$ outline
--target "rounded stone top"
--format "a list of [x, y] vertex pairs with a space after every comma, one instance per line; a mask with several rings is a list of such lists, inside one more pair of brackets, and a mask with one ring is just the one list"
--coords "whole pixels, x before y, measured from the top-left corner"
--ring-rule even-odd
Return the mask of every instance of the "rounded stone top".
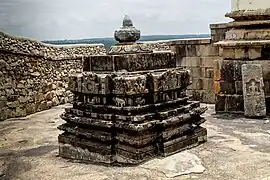
[[130, 17], [126, 15], [123, 20], [122, 27], [121, 27], [115, 31], [114, 36], [116, 40], [117, 41], [121, 43], [133, 43], [140, 39], [140, 31], [136, 29], [133, 25], [133, 23]]
[[125, 27], [133, 27], [133, 23], [131, 19], [128, 15], [125, 15], [124, 19], [123, 20], [122, 26]]

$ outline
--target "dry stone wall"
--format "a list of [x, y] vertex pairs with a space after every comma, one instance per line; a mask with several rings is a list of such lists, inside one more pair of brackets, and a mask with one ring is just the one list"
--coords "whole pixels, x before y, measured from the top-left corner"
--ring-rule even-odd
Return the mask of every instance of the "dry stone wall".
[[171, 48], [169, 44], [170, 41], [146, 41], [142, 43], [146, 45], [146, 49], [147, 48], [154, 51], [171, 51]]
[[38, 41], [27, 39], [26, 38], [14, 37], [8, 35], [2, 32], [0, 32], [0, 50], [4, 52], [8, 52], [13, 54], [17, 54], [30, 56], [41, 57], [45, 58], [47, 60], [64, 60], [80, 58], [87, 56], [98, 54], [102, 53], [103, 55], [105, 53], [105, 49], [103, 44], [93, 44], [89, 45], [84, 44], [74, 45], [65, 45], [61, 46], [57, 45], [50, 45], [42, 43]]
[[70, 92], [67, 88], [68, 78], [72, 74], [81, 72], [82, 70], [83, 59], [93, 55], [105, 54], [105, 49], [102, 44], [96, 45], [87, 45], [65, 46], [52, 46], [28, 39], [10, 36], [4, 33], [0, 32], [0, 120], [15, 117], [25, 116], [29, 114], [51, 108], [53, 106], [68, 102], [72, 96]]

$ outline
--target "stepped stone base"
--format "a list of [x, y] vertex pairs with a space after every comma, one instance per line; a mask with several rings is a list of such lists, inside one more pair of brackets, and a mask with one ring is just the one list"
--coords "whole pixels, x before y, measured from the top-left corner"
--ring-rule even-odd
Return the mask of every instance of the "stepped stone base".
[[[199, 127], [192, 131], [188, 132], [177, 138], [164, 142], [157, 140], [149, 145], [145, 147], [140, 148], [118, 143], [118, 144], [112, 146], [108, 145], [105, 146], [97, 143], [92, 142], [88, 139], [81, 139], [71, 135], [65, 135], [63, 134], [59, 136], [59, 155], [64, 158], [79, 161], [77, 162], [99, 163], [115, 165], [119, 164], [132, 165], [137, 165], [157, 157], [160, 156], [166, 157], [182, 151], [187, 149], [195, 147], [207, 141], [207, 129]], [[115, 149], [111, 148], [115, 146]]]
[[[206, 141], [207, 131], [199, 125], [204, 123], [205, 119], [199, 116], [208, 109], [199, 107], [199, 102], [187, 101], [188, 97], [183, 101], [175, 101], [176, 104], [170, 108], [167, 106], [161, 106], [159, 111], [151, 111], [137, 115], [123, 115], [111, 114], [93, 113], [90, 115], [88, 111], [84, 111], [73, 108], [67, 108], [65, 113], [60, 116], [67, 122], [57, 128], [65, 132], [58, 137], [60, 145], [59, 148], [59, 155], [64, 158], [76, 160], [83, 162], [111, 164], [119, 164], [134, 165], [142, 163], [159, 156], [168, 156], [189, 148], [194, 147]], [[160, 104], [173, 104], [171, 100]], [[84, 117], [85, 113], [90, 116]], [[140, 111], [139, 107], [136, 111]], [[80, 106], [75, 107], [80, 108]]]
[[176, 68], [176, 63], [175, 54], [169, 51], [159, 52], [153, 52], [141, 44], [129, 43], [125, 45], [121, 44], [112, 47], [108, 55], [98, 56], [92, 56], [84, 61], [84, 72], [70, 77], [69, 88], [74, 95], [73, 108], [67, 108], [60, 117], [67, 122], [57, 128], [65, 132], [58, 136], [59, 145], [59, 155], [64, 158], [71, 159], [83, 162], [96, 163], [100, 163], [112, 165], [137, 165], [153, 158], [167, 156], [178, 152], [182, 150], [196, 146], [206, 141], [207, 130], [199, 126], [206, 120], [200, 116], [208, 109], [204, 107], [200, 107], [200, 102], [196, 101], [190, 101], [191, 97], [187, 95], [186, 91], [190, 83], [190, 75], [189, 71], [182, 68]]

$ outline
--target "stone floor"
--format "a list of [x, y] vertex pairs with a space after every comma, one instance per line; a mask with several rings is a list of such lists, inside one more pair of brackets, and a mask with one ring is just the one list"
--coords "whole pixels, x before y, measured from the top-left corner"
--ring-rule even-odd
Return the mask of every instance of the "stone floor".
[[204, 125], [208, 130], [208, 142], [196, 148], [182, 152], [164, 159], [155, 159], [145, 164], [135, 167], [107, 167], [99, 165], [89, 165], [70, 162], [57, 156], [58, 152], [57, 136], [60, 132], [56, 127], [64, 122], [59, 117], [66, 105], [64, 105], [23, 118], [10, 119], [0, 123], [0, 180], [5, 179], [40, 180], [61, 180], [65, 179], [96, 180], [129, 180], [131, 179], [142, 180], [152, 179], [150, 180], [189, 179], [212, 180], [246, 179], [253, 180], [270, 180], [270, 125], [264, 120], [257, 120], [245, 119], [241, 117], [218, 116], [214, 115], [214, 105], [208, 105], [209, 109], [205, 115], [208, 121]]

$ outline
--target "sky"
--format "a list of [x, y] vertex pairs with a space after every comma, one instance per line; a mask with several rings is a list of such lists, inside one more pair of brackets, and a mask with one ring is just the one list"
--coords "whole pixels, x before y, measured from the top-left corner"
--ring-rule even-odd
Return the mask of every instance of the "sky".
[[224, 17], [225, 13], [230, 12], [230, 0], [0, 0], [0, 30], [16, 36], [22, 36], [40, 40], [75, 39], [98, 37], [112, 37], [115, 29], [120, 28], [124, 15], [129, 15], [133, 21], [134, 26], [141, 31], [141, 35], [186, 34], [204, 34], [209, 33], [209, 24], [214, 23], [222, 23], [230, 20]]

